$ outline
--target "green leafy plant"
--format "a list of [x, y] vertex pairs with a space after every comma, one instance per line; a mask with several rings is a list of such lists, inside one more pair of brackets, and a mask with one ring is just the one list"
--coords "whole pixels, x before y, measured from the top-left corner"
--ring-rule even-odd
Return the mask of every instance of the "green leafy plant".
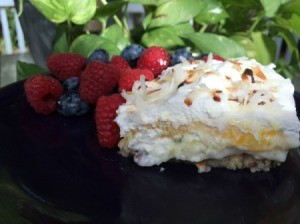
[[[300, 57], [297, 39], [300, 35], [300, 0], [263, 0], [251, 1], [225, 0], [132, 0], [107, 2], [102, 0], [100, 4], [94, 0], [31, 0], [31, 3], [45, 15], [47, 19], [57, 24], [58, 35], [53, 47], [53, 52], [75, 52], [87, 57], [97, 48], [105, 48], [111, 56], [119, 54], [126, 45], [132, 43], [139, 43], [146, 47], [154, 45], [165, 47], [170, 53], [177, 48], [189, 47], [195, 55], [212, 52], [226, 58], [245, 56], [256, 59], [263, 64], [268, 64], [274, 62], [278, 65], [277, 69], [286, 77], [293, 78], [295, 74], [300, 72]], [[129, 29], [126, 20], [127, 7], [131, 3], [143, 5], [145, 12], [145, 17], [142, 24], [138, 24], [133, 29]], [[100, 33], [91, 33], [87, 28], [87, 23], [92, 20], [98, 20], [102, 26]], [[288, 49], [291, 54], [291, 60], [286, 62], [282, 56], [283, 51], [277, 51], [278, 40], [282, 42], [283, 50]], [[108, 23], [113, 18], [114, 23]]]

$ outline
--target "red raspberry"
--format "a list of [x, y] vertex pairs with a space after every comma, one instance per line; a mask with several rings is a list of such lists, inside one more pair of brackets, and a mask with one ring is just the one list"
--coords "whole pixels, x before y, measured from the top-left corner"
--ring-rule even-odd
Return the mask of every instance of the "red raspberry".
[[145, 76], [145, 79], [149, 81], [154, 79], [154, 75], [153, 72], [147, 69], [140, 69], [136, 68], [138, 69], [122, 69], [120, 72], [120, 76], [118, 84], [118, 91], [121, 92], [122, 90], [131, 91], [134, 83], [135, 81], [140, 80], [140, 76], [143, 75]]
[[62, 86], [59, 81], [52, 77], [47, 76], [40, 74], [36, 74], [25, 81], [24, 86], [26, 96], [27, 100], [32, 107], [33, 107], [36, 112], [44, 114], [48, 114], [56, 110], [58, 98], [63, 94], [63, 90]]
[[[225, 59], [218, 55], [213, 55], [213, 59], [216, 60], [221, 61], [225, 61]], [[208, 55], [204, 55], [201, 59], [202, 60], [205, 62], [207, 62], [208, 58]]]
[[117, 147], [118, 144], [120, 140], [120, 131], [119, 127], [115, 121], [114, 121], [117, 115], [116, 110], [117, 112], [117, 110], [121, 104], [125, 103], [125, 99], [119, 94], [112, 94], [114, 95], [106, 96], [102, 96], [98, 99], [95, 111], [95, 118], [96, 122], [97, 134], [99, 144], [103, 147], [112, 148]]
[[85, 70], [82, 74], [80, 81], [79, 91], [81, 98], [85, 101], [89, 103], [95, 104], [100, 96], [104, 95], [108, 95], [112, 93], [114, 89], [118, 82], [119, 76], [119, 69], [114, 66], [104, 63], [100, 61], [93, 61], [89, 64]]
[[47, 61], [47, 64], [48, 68], [55, 77], [63, 81], [71, 77], [75, 76], [79, 77], [81, 73], [84, 69], [86, 64], [86, 59], [80, 55], [79, 54], [69, 53], [57, 53], [59, 54], [54, 54], [49, 57]]
[[160, 75], [162, 71], [166, 69], [170, 64], [170, 59], [167, 52], [164, 48], [156, 46], [152, 46], [144, 51], [139, 59], [137, 63], [137, 67], [139, 68], [146, 69], [144, 68], [151, 70], [154, 74], [155, 78], [159, 75]]
[[117, 67], [121, 69], [126, 68], [130, 68], [129, 64], [127, 62], [123, 57], [117, 55], [112, 57], [110, 62], [109, 63], [109, 64]]

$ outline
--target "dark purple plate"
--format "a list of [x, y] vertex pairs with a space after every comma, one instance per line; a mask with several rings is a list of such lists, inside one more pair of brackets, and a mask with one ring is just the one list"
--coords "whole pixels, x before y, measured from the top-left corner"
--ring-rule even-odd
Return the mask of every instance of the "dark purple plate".
[[[251, 173], [247, 170], [232, 171], [223, 169], [213, 169], [210, 173], [198, 174], [195, 167], [187, 164], [173, 163], [164, 164], [159, 167], [144, 168], [136, 165], [131, 158], [124, 158], [118, 154], [116, 150], [103, 149], [98, 145], [94, 123], [93, 112], [81, 117], [68, 118], [56, 113], [46, 116], [35, 113], [26, 101], [23, 89], [23, 82], [18, 82], [0, 90], [0, 223], [11, 224], [23, 223], [40, 224], [72, 223], [76, 224], [107, 223], [133, 224], [138, 223], [146, 224], [161, 223], [271, 223], [300, 223], [300, 149], [290, 151], [287, 162], [269, 172]], [[298, 112], [300, 108], [300, 95], [296, 92], [295, 96]]]

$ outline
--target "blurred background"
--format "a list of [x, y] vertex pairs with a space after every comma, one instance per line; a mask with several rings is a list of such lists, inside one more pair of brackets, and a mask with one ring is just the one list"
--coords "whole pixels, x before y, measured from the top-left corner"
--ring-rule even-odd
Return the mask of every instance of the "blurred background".
[[0, 36], [1, 65], [1, 76], [0, 81], [1, 87], [16, 81], [16, 61], [20, 60], [28, 62], [34, 62], [31, 56], [27, 45], [24, 38], [24, 34], [18, 17], [15, 5], [13, 0], [0, 0], [0, 9], [1, 15], [0, 19], [1, 23]]
[[[18, 0], [0, 0], [0, 7], [1, 14], [0, 21], [1, 22], [0, 33], [1, 71], [0, 86], [3, 87], [18, 80], [17, 70], [24, 70], [24, 66], [19, 66], [17, 62], [24, 62], [25, 67], [29, 65], [34, 64], [46, 71], [46, 59], [55, 49], [55, 45], [59, 45], [59, 38], [65, 24], [71, 25], [71, 22], [67, 21], [60, 22], [52, 21], [43, 10], [37, 8], [34, 1], [25, 1], [20, 4]], [[144, 28], [138, 41], [145, 46], [152, 44], [158, 44], [161, 42], [150, 42], [152, 30], [161, 30], [171, 24], [165, 23], [161, 26], [159, 22], [154, 23], [158, 12], [163, 10], [162, 4], [168, 1], [157, 1], [160, 5], [153, 6], [148, 4], [147, 0], [141, 2], [146, 2], [143, 6], [138, 0], [125, 4], [121, 1], [95, 1], [98, 7], [96, 14], [109, 12], [104, 21], [102, 17], [93, 17], [84, 22], [84, 31], [87, 35], [94, 34], [101, 35], [101, 30], [110, 26], [118, 21], [115, 16], [120, 14], [120, 23], [125, 24], [126, 30], [131, 30], [132, 40], [135, 33], [139, 34], [135, 30], [139, 31]], [[202, 10], [202, 14], [194, 17], [194, 26], [198, 33], [205, 31], [231, 36], [233, 31], [237, 33], [241, 31], [230, 30], [226, 25], [230, 24], [230, 13], [232, 9], [228, 7], [229, 3], [225, 0], [220, 1], [216, 0], [212, 1], [208, 4], [209, 1], [203, 0], [203, 4], [206, 8], [211, 7], [207, 12], [215, 13], [207, 16], [212, 20], [208, 20], [203, 16], [206, 12]], [[282, 7], [282, 5], [274, 6], [274, 3], [279, 1], [269, 1], [254, 1], [256, 5], [244, 6], [249, 8], [247, 16], [251, 22], [245, 33], [253, 28], [265, 35], [266, 25], [271, 24], [271, 20], [278, 22], [278, 15], [282, 16], [294, 5], [287, 7]], [[288, 35], [278, 28], [277, 33], [285, 35], [279, 36], [273, 35], [274, 45], [276, 49], [270, 50], [276, 53], [275, 64], [279, 59], [288, 65], [291, 61], [294, 53], [288, 47]], [[300, 91], [300, 75], [296, 74], [293, 78], [296, 90]], [[299, 55], [299, 37], [295, 32], [295, 44], [298, 45], [297, 60]], [[121, 3], [112, 5], [101, 10], [101, 6], [111, 2]], [[83, 24], [73, 24], [72, 31], [78, 27], [82, 29]], [[260, 16], [259, 6], [263, 9], [265, 14]], [[196, 49], [206, 53], [201, 47], [196, 44]], [[169, 46], [165, 48], [172, 51], [175, 45]], [[70, 40], [70, 33], [67, 33], [68, 40]], [[191, 42], [184, 41], [184, 45]], [[257, 17], [261, 19], [256, 23]], [[224, 13], [219, 15], [224, 8]], [[267, 4], [272, 3], [271, 8]], [[299, 1], [295, 0], [297, 6]], [[300, 11], [300, 8], [293, 11]], [[286, 0], [285, 2], [294, 2]], [[57, 51], [63, 51], [62, 48]], [[193, 21], [189, 18], [189, 22]], [[76, 40], [75, 36], [72, 40]], [[147, 40], [147, 35], [150, 36]], [[123, 11], [118, 10], [122, 8]]]

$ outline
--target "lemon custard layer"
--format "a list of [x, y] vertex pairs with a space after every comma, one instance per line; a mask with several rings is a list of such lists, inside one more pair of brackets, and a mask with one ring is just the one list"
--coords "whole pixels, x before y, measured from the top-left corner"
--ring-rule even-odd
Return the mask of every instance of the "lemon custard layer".
[[289, 149], [299, 147], [299, 138], [300, 124], [297, 117], [293, 95], [294, 87], [289, 79], [285, 79], [274, 70], [274, 65], [263, 66], [253, 59], [242, 58], [230, 59], [225, 62], [214, 60], [210, 54], [207, 62], [199, 60], [187, 61], [168, 68], [156, 79], [152, 81], [145, 81], [142, 75], [140, 81], [135, 82], [132, 92], [122, 92], [127, 102], [118, 108], [116, 121], [119, 126], [122, 139], [119, 145], [122, 155], [133, 155], [135, 162], [142, 166], [158, 165], [169, 160], [173, 159], [191, 162], [196, 164], [201, 172], [209, 171], [211, 167], [225, 167], [230, 169], [243, 168], [249, 168], [253, 171], [262, 170], [267, 170], [271, 167], [285, 161]]

